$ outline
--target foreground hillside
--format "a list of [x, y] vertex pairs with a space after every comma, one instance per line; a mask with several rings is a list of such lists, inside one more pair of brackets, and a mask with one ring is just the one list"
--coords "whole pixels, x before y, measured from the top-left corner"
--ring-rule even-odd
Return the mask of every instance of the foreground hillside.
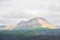
[[37, 29], [33, 30], [4, 30], [0, 31], [0, 40], [59, 40], [60, 38], [60, 29], [53, 30], [49, 29], [42, 29], [38, 30], [40, 29]]

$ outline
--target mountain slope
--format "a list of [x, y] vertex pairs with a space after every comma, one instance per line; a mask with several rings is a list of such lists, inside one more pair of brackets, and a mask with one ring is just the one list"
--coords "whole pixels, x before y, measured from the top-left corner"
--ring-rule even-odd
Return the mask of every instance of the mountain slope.
[[37, 28], [35, 29], [40, 28], [44, 28], [53, 29], [57, 29], [57, 27], [53, 25], [46, 20], [40, 17], [35, 17], [37, 18], [33, 18], [30, 20], [26, 21], [22, 21], [19, 23], [13, 28], [11, 29], [20, 29], [18, 30], [25, 29], [32, 29]]

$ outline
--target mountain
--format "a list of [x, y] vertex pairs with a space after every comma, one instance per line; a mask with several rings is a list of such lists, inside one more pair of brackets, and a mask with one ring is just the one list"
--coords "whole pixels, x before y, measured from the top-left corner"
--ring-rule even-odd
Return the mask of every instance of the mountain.
[[19, 23], [14, 27], [12, 29], [20, 30], [27, 29], [34, 29], [37, 28], [35, 29], [40, 28], [44, 28], [53, 29], [57, 29], [57, 27], [50, 23], [46, 20], [45, 19], [40, 17], [35, 17], [37, 18], [33, 18], [30, 20], [26, 21], [22, 21]]
[[35, 17], [37, 18], [34, 18], [30, 20], [31, 24], [33, 24], [38, 25], [44, 28], [54, 29], [58, 28], [57, 27], [50, 23], [46, 20], [45, 19], [40, 17]]
[[[8, 25], [4, 28], [5, 25], [4, 26], [0, 26], [3, 27], [3, 29], [2, 30], [0, 30], [0, 38], [1, 40], [40, 40], [41, 39], [41, 40], [50, 40], [50, 39], [53, 40], [53, 39], [55, 40], [55, 39], [57, 40], [60, 39], [60, 29], [57, 29], [57, 27], [50, 23], [46, 20], [44, 18], [41, 18], [41, 17], [32, 18], [31, 20], [28, 20], [28, 21], [22, 21], [17, 24], [14, 25], [13, 24]], [[4, 30], [3, 30], [4, 29]], [[6, 29], [6, 30], [5, 30]]]
[[[35, 17], [37, 18], [33, 18], [30, 20], [26, 21], [22, 21], [19, 23], [13, 26], [14, 25], [10, 26], [11, 27], [7, 29], [9, 30], [0, 30], [0, 36], [2, 33], [2, 36], [6, 35], [9, 37], [10, 37], [15, 36], [13, 37], [18, 36], [20, 37], [21, 35], [24, 36], [30, 36], [43, 35], [60, 35], [60, 29], [57, 29], [57, 27], [50, 23], [46, 20], [45, 19], [40, 17]], [[9, 34], [10, 36], [8, 36]], [[5, 35], [3, 35], [3, 34], [4, 34]], [[11, 35], [12, 35], [13, 36], [11, 36]]]

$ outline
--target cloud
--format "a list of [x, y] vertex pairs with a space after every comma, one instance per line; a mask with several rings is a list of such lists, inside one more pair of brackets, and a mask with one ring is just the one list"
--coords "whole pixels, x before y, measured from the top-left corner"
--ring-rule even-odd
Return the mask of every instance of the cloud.
[[54, 24], [55, 23], [59, 25], [60, 21], [59, 22], [60, 18], [60, 0], [2, 0], [4, 1], [0, 0], [0, 17], [11, 18], [29, 18], [33, 17], [40, 16], [45, 18]]
[[[54, 8], [56, 8], [55, 5], [55, 0], [14, 0], [8, 1], [10, 0], [6, 0], [2, 2], [1, 3], [1, 7], [0, 12], [1, 10], [1, 15], [4, 17], [8, 17], [11, 18], [9, 17], [15, 18], [15, 17], [19, 18], [17, 17], [23, 18], [23, 16], [29, 18], [27, 17], [33, 16], [40, 16], [38, 15], [42, 16], [46, 16], [49, 15], [49, 12], [57, 10]], [[27, 11], [24, 13], [25, 10], [29, 10]], [[21, 11], [22, 9], [22, 13]], [[18, 11], [17, 12], [17, 10], [18, 10]], [[31, 12], [28, 12], [29, 11]], [[23, 15], [22, 16], [22, 14], [23, 14]], [[36, 14], [37, 15], [35, 15], [35, 14]]]

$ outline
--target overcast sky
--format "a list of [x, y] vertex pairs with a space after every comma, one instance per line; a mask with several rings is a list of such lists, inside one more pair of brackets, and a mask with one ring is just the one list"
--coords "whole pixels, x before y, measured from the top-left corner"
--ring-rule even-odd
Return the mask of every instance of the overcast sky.
[[28, 18], [35, 17], [39, 16], [45, 18], [50, 22], [58, 26], [60, 26], [60, 0], [0, 0], [0, 17], [7, 18]]

